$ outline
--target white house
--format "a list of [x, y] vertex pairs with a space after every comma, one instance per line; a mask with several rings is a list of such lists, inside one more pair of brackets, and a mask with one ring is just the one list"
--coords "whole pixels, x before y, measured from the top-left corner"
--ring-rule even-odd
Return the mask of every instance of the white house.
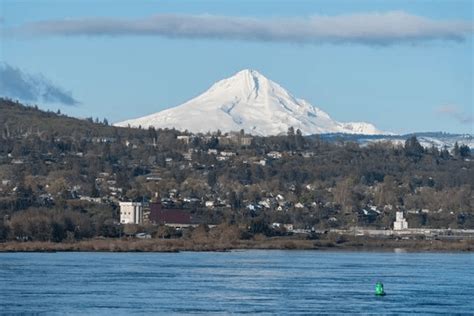
[[187, 135], [178, 135], [177, 137], [177, 141], [178, 140], [186, 144], [189, 144], [191, 137]]
[[229, 157], [236, 156], [236, 153], [234, 152], [226, 151], [222, 151], [221, 150], [220, 155], [224, 157]]
[[267, 152], [267, 156], [274, 159], [278, 159], [282, 158], [282, 154], [280, 152], [276, 151], [272, 151], [268, 153]]
[[120, 223], [123, 224], [142, 224], [143, 222], [143, 207], [142, 203], [138, 202], [121, 202], [119, 203], [120, 207]]
[[213, 208], [214, 206], [214, 201], [206, 201], [205, 204], [206, 207], [209, 208]]
[[406, 220], [403, 216], [403, 212], [396, 212], [396, 219], [393, 225], [394, 225], [394, 230], [401, 230], [408, 229], [408, 224]]
[[278, 222], [274, 222], [273, 224], [272, 222], [272, 228], [284, 228], [288, 231], [293, 231], [294, 229], [294, 228], [293, 224], [283, 224]]

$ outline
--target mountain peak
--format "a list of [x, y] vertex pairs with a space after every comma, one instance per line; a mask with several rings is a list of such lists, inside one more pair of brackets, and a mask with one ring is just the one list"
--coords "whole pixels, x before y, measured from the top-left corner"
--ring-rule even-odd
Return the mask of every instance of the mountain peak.
[[231, 88], [240, 88], [245, 90], [254, 91], [258, 91], [262, 85], [268, 86], [269, 81], [267, 78], [257, 71], [252, 69], [243, 69], [232, 76], [222, 80], [218, 81], [214, 86], [220, 88], [224, 87], [225, 88], [233, 87]]
[[217, 82], [202, 94], [178, 106], [147, 116], [133, 120], [117, 123], [118, 126], [135, 126], [163, 128], [173, 128], [195, 132], [204, 132], [220, 130], [224, 132], [244, 130], [252, 134], [265, 136], [285, 134], [290, 126], [300, 130], [305, 135], [323, 133], [378, 134], [383, 134], [372, 125], [365, 123], [342, 123], [331, 119], [329, 115], [305, 101], [296, 98], [278, 84], [268, 79], [256, 70], [250, 69], [243, 69], [232, 76]]
[[227, 98], [234, 95], [234, 99], [246, 100], [249, 106], [258, 107], [268, 106], [271, 99], [278, 95], [282, 98], [295, 100], [293, 96], [288, 93], [284, 88], [269, 79], [256, 70], [250, 69], [243, 69], [232, 76], [221, 80], [217, 82], [207, 91], [198, 98], [211, 96], [213, 98], [219, 95], [219, 97]]
[[256, 70], [252, 69], [243, 69], [238, 72], [233, 76], [231, 78], [233, 77], [238, 78], [250, 78], [263, 79], [268, 80], [266, 77]]

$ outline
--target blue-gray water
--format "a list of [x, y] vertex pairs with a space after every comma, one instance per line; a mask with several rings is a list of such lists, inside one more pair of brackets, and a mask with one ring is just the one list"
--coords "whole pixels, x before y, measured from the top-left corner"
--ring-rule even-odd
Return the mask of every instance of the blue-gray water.
[[[390, 313], [423, 313], [427, 314], [474, 313], [474, 254], [418, 253], [367, 253], [300, 251], [238, 251], [226, 253], [19, 253], [0, 254], [0, 313], [78, 314], [108, 314], [123, 315], [148, 313], [158, 315], [200, 313], [204, 314], [255, 313], [279, 314]], [[374, 296], [374, 283], [379, 280], [384, 283], [387, 296], [379, 297]]]

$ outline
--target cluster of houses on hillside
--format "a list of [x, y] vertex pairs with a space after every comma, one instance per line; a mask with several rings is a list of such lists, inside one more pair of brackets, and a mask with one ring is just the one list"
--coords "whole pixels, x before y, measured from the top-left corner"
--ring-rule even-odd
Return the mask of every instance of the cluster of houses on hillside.
[[[147, 204], [140, 202], [120, 202], [120, 224], [124, 225], [129, 224], [134, 224], [139, 225], [148, 224], [163, 225], [176, 228], [196, 227], [200, 224], [192, 215], [190, 211], [188, 210], [176, 208], [168, 208], [159, 200]], [[393, 224], [393, 231], [408, 231], [408, 224], [402, 212], [396, 212], [396, 219]], [[293, 224], [272, 223], [272, 228], [280, 228], [284, 227], [287, 231], [300, 232], [304, 232], [304, 230], [294, 228]]]
[[[121, 225], [132, 224], [142, 225], [147, 223], [158, 225], [163, 225], [177, 229], [195, 227], [200, 224], [192, 215], [189, 211], [184, 209], [170, 208], [165, 207], [159, 200], [146, 205], [140, 202], [120, 202], [120, 221]], [[373, 236], [405, 236], [404, 238], [410, 238], [406, 236], [413, 236], [422, 235], [428, 237], [452, 236], [454, 238], [457, 236], [463, 236], [474, 237], [474, 230], [456, 229], [432, 229], [426, 228], [422, 229], [416, 228], [409, 229], [407, 220], [404, 217], [403, 212], [396, 212], [396, 218], [393, 224], [393, 229], [389, 230], [366, 229], [366, 228], [355, 227], [348, 229], [331, 229], [330, 232], [342, 234], [349, 234]], [[274, 229], [283, 229], [287, 232], [305, 234], [317, 232], [322, 233], [322, 231], [318, 231], [313, 228], [309, 229], [296, 228], [292, 223], [275, 223], [269, 225]], [[141, 238], [142, 233], [136, 236]], [[211, 227], [215, 225], [208, 225]]]
[[[252, 136], [234, 132], [231, 132], [224, 135], [212, 136], [203, 136], [204, 140], [208, 142], [212, 141], [213, 137], [217, 139], [220, 145], [231, 145], [250, 146], [252, 142], [253, 138]], [[177, 140], [182, 142], [188, 144], [194, 140], [194, 139], [200, 137], [197, 135], [178, 135]]]
[[[188, 208], [212, 210], [230, 210], [233, 206], [227, 192], [201, 189], [199, 195], [189, 191], [185, 180], [182, 185], [167, 186], [162, 203], [156, 202], [148, 204], [121, 201], [147, 195], [142, 192], [127, 196], [124, 177], [114, 171], [127, 168], [137, 170], [133, 175], [143, 187], [168, 182], [171, 176], [169, 170], [180, 171], [175, 175], [194, 173], [194, 179], [204, 179], [218, 165], [217, 161], [226, 161], [225, 166], [238, 167], [245, 165], [251, 169], [261, 170], [260, 166], [278, 165], [278, 161], [296, 155], [306, 158], [314, 156], [315, 152], [308, 150], [293, 151], [289, 150], [273, 151], [268, 150], [262, 151], [239, 150], [239, 145], [243, 148], [252, 144], [253, 137], [242, 133], [232, 133], [223, 135], [176, 135], [173, 144], [190, 144], [198, 138], [198, 143], [204, 141], [218, 141], [220, 146], [206, 146], [204, 150], [199, 146], [178, 146], [180, 150], [155, 153], [128, 161], [125, 165], [119, 160], [109, 168], [98, 169], [86, 177], [79, 173], [75, 177], [70, 176], [64, 185], [51, 185], [59, 178], [57, 172], [50, 176], [32, 176], [28, 179], [35, 184], [36, 205], [50, 207], [58, 197], [101, 204], [120, 205], [120, 224], [139, 224], [150, 223], [172, 225], [196, 225], [196, 220], [189, 214]], [[329, 199], [313, 200], [306, 200], [295, 198], [297, 189], [294, 184], [285, 182], [285, 186], [266, 191], [253, 200], [247, 197], [238, 199], [238, 207], [256, 214], [266, 211], [278, 211], [282, 212], [303, 211], [312, 214], [322, 209], [336, 210], [336, 203]], [[91, 151], [83, 152], [73, 146], [70, 150], [56, 151], [40, 154], [36, 156], [22, 156], [13, 152], [0, 156], [0, 164], [9, 165], [33, 164], [46, 166], [44, 172], [68, 169], [63, 166], [81, 166], [77, 162], [84, 159], [97, 156], [100, 152]], [[111, 137], [92, 137], [84, 140], [93, 143], [107, 143], [124, 142], [126, 146], [132, 149], [140, 149], [145, 146], [156, 146], [156, 139], [151, 143]], [[0, 175], [0, 196], [15, 196], [20, 187], [14, 179], [14, 174], [5, 172]], [[361, 217], [374, 218], [386, 210], [393, 211], [391, 206], [383, 209], [379, 206], [368, 204], [357, 210]], [[408, 224], [400, 211], [393, 225], [394, 230], [408, 230]], [[393, 209], [404, 210], [408, 213], [429, 213], [438, 211], [426, 209], [406, 209], [402, 207], [394, 207]], [[300, 190], [315, 191], [314, 184], [305, 184]], [[239, 179], [241, 186], [248, 186], [249, 179]], [[330, 222], [338, 224], [338, 217], [327, 218]], [[376, 186], [369, 186], [367, 190], [376, 191]], [[332, 187], [323, 189], [331, 194]], [[59, 142], [65, 139], [55, 138], [53, 142]], [[61, 193], [49, 188], [61, 188]], [[57, 164], [61, 168], [52, 168]]]
[[[214, 157], [218, 161], [227, 161], [231, 163], [235, 160], [248, 165], [255, 164], [265, 166], [272, 160], [277, 160], [286, 155], [295, 154], [290, 152], [272, 151], [266, 154], [251, 157], [241, 158], [238, 151], [227, 149], [223, 150], [213, 149], [204, 150], [194, 149], [189, 149], [181, 153], [182, 157], [172, 156], [164, 158], [165, 165], [159, 165], [153, 156], [147, 161], [133, 161], [128, 167], [135, 165], [149, 171], [144, 177], [147, 182], [159, 182], [163, 180], [163, 169], [175, 168], [182, 170], [196, 170], [205, 173], [214, 166], [193, 160], [193, 154], [206, 154]], [[79, 180], [75, 183], [68, 183], [69, 198], [82, 200], [94, 203], [117, 203], [125, 198], [125, 191], [119, 184], [115, 173], [102, 171], [95, 177], [96, 194], [88, 195], [89, 187], [85, 188], [83, 183]], [[0, 157], [0, 163], [14, 165], [32, 163], [36, 163], [48, 165], [60, 165], [71, 164], [71, 161], [88, 157], [94, 154], [71, 150], [59, 153], [48, 152], [39, 156], [39, 160], [29, 161], [27, 157], [15, 156], [12, 152]], [[198, 137], [202, 141], [210, 142], [217, 139], [219, 144], [224, 145], [246, 147], [252, 144], [253, 136], [242, 133], [227, 133], [210, 135], [181, 134], [176, 136], [176, 141], [188, 144]], [[0, 176], [0, 195], [14, 194], [17, 184], [10, 177]], [[197, 204], [203, 207], [211, 208], [228, 205], [219, 201], [224, 198], [217, 196], [201, 197]], [[83, 141], [94, 143], [115, 143], [120, 141], [113, 137], [88, 137]], [[124, 139], [125, 145], [134, 149], [145, 145], [132, 140]], [[47, 188], [53, 180], [37, 177], [37, 181], [43, 187]], [[270, 204], [268, 199], [260, 205], [248, 205], [252, 209], [263, 208]], [[66, 136], [54, 137], [54, 142], [60, 142], [68, 140]], [[289, 205], [281, 205], [283, 201], [278, 201], [277, 207], [287, 209]], [[49, 194], [49, 200], [53, 201], [55, 193]], [[146, 147], [154, 144], [145, 144]], [[180, 202], [187, 203], [184, 199]]]

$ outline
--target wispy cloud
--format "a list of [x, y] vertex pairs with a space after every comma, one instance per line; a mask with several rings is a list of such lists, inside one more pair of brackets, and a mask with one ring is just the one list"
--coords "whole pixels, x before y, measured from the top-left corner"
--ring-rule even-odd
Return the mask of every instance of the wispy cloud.
[[49, 20], [25, 24], [9, 30], [9, 34], [15, 36], [158, 36], [170, 38], [196, 38], [305, 43], [355, 43], [371, 45], [387, 45], [399, 43], [414, 43], [432, 40], [442, 40], [461, 41], [473, 34], [473, 21], [437, 20], [411, 14], [401, 11], [391, 11], [382, 13], [365, 13], [331, 16], [318, 15], [307, 17], [279, 18], [270, 18], [264, 19], [258, 18], [236, 17], [209, 15], [157, 15], [150, 17], [138, 19], [100, 18], [89, 18], [58, 20]]
[[74, 98], [70, 92], [66, 91], [52, 83], [42, 75], [38, 74], [33, 75], [24, 72], [20, 69], [5, 63], [0, 63], [0, 95], [12, 98], [16, 98], [28, 102], [34, 102], [57, 103], [72, 106], [79, 104], [79, 102]]
[[439, 107], [434, 111], [439, 115], [441, 115], [449, 117], [454, 119], [458, 121], [459, 123], [468, 125], [469, 124], [473, 124], [474, 122], [474, 118], [472, 113], [466, 113], [459, 108], [458, 106], [454, 105], [445, 105], [440, 107]]

